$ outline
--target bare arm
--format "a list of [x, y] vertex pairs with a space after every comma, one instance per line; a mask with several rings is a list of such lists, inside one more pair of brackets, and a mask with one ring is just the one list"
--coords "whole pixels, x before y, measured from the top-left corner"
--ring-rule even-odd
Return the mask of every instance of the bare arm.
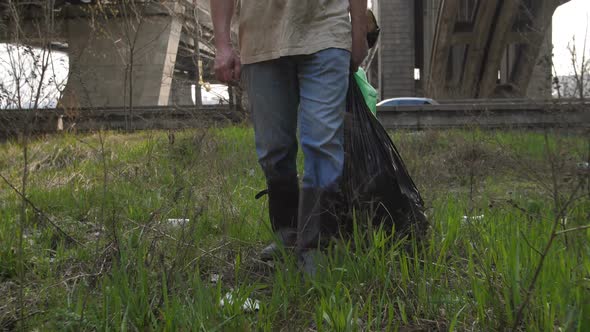
[[215, 70], [216, 78], [225, 83], [234, 83], [239, 80], [240, 75], [241, 65], [239, 58], [236, 54], [231, 44], [231, 20], [233, 15], [234, 5], [234, 0], [210, 0], [211, 14], [214, 28], [216, 55], [214, 68]]
[[356, 71], [366, 56], [368, 51], [367, 38], [366, 40], [367, 32], [367, 0], [349, 0], [352, 29], [352, 42], [351, 65], [353, 71], [356, 72]]
[[210, 0], [211, 15], [214, 28], [215, 40], [215, 44], [216, 48], [227, 46], [231, 46], [230, 33], [231, 35], [231, 19], [233, 14], [234, 6], [234, 0]]

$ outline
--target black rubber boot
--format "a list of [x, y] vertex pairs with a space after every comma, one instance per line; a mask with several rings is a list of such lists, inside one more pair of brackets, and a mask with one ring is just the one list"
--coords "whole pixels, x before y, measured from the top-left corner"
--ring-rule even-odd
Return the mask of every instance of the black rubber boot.
[[268, 189], [267, 189], [269, 208], [269, 216], [272, 229], [276, 237], [275, 241], [261, 251], [260, 256], [260, 260], [272, 260], [280, 251], [281, 245], [288, 249], [294, 247], [296, 243], [296, 231], [298, 215], [299, 189], [297, 175], [289, 177], [277, 178], [267, 181]]
[[293, 229], [283, 229], [275, 232], [275, 240], [267, 246], [261, 251], [259, 256], [260, 260], [265, 261], [270, 261], [280, 256], [281, 251], [284, 247], [285, 250], [293, 250], [295, 246], [297, 234], [296, 229], [292, 228]]
[[317, 188], [307, 188], [302, 190], [299, 206], [299, 216], [297, 228], [297, 243], [296, 250], [300, 269], [308, 275], [313, 276], [317, 273], [318, 267], [318, 258], [321, 254], [321, 250], [327, 245], [331, 237], [335, 236], [339, 233], [340, 213], [338, 209], [341, 205], [341, 198], [339, 194], [334, 192], [330, 192]]

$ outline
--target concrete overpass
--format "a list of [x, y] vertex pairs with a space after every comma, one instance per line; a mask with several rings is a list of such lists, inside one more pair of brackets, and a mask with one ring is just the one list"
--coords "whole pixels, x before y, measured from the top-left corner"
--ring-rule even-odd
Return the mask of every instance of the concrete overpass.
[[370, 71], [373, 84], [378, 86], [382, 98], [423, 95], [440, 99], [525, 97], [536, 98], [548, 98], [551, 94], [551, 28], [552, 16], [556, 8], [569, 0], [373, 0], [382, 30], [382, 36], [377, 54], [372, 61]]
[[[192, 105], [191, 86], [199, 81], [200, 71], [208, 79], [210, 61], [215, 54], [211, 46], [212, 34], [208, 0], [135, 1], [121, 2], [106, 0], [57, 0], [55, 1], [29, 1], [27, 5], [12, 0], [13, 6], [0, 7], [0, 11], [8, 23], [4, 33], [0, 37], [0, 42], [14, 42], [17, 38], [21, 43], [45, 46], [50, 43], [54, 49], [58, 47], [69, 55], [70, 70], [67, 84], [60, 103], [61, 107], [75, 109], [81, 107], [162, 106], [174, 104]], [[48, 16], [53, 21], [48, 24]]]
[[[424, 95], [440, 99], [515, 97], [544, 98], [550, 96], [551, 86], [551, 18], [556, 7], [568, 0], [372, 0], [382, 31], [377, 51], [369, 60], [369, 76], [383, 98]], [[213, 54], [209, 0], [130, 1], [124, 2], [109, 0], [54, 0], [51, 10], [57, 22], [49, 41], [37, 27], [44, 16], [42, 8], [52, 1], [30, 0], [27, 4], [38, 2], [46, 5], [27, 5], [19, 23], [28, 33], [26, 40], [33, 43], [61, 42], [70, 59], [70, 75], [61, 103], [63, 108], [98, 107], [192, 105], [190, 85], [197, 83], [200, 73], [209, 81]], [[4, 20], [9, 23], [5, 33], [0, 36], [0, 41], [10, 42], [14, 35], [14, 21]], [[131, 10], [120, 3], [132, 3]]]

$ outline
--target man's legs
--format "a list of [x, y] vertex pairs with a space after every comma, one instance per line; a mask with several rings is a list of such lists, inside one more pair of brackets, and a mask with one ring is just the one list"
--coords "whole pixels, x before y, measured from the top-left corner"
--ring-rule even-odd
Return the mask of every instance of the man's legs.
[[339, 193], [339, 181], [342, 175], [344, 160], [344, 119], [349, 78], [350, 52], [340, 49], [327, 49], [314, 54], [297, 57], [300, 98], [300, 136], [302, 149], [304, 153], [304, 173], [299, 208], [297, 251], [306, 271], [313, 273], [309, 268], [310, 262], [306, 262], [306, 252], [319, 246], [320, 237], [336, 231], [338, 220], [335, 216], [334, 203]]
[[[283, 58], [274, 60], [242, 66], [242, 79], [245, 84], [248, 94], [255, 134], [256, 149], [259, 161], [265, 175], [268, 187], [269, 213], [272, 228], [278, 238], [284, 245], [291, 246], [295, 244], [299, 190], [296, 167], [297, 145], [296, 129], [297, 125], [297, 109], [299, 102], [299, 91], [296, 67], [291, 58]], [[277, 244], [273, 244], [261, 252], [261, 258], [269, 260], [277, 250]]]

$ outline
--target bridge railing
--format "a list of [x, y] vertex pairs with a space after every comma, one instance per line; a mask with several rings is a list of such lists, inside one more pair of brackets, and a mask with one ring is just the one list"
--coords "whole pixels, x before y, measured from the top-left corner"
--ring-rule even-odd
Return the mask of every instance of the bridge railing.
[[[424, 129], [477, 128], [489, 129], [500, 128], [539, 128], [558, 127], [590, 129], [590, 101], [570, 101], [557, 100], [549, 102], [526, 103], [522, 102], [490, 101], [482, 103], [462, 103], [433, 105], [377, 107], [377, 117], [387, 129], [399, 129], [420, 130]], [[27, 123], [31, 131], [38, 133], [53, 133], [61, 130], [86, 132], [100, 129], [115, 130], [180, 129], [219, 125], [230, 125], [248, 120], [248, 115], [225, 105], [212, 105], [197, 107], [191, 105], [187, 106], [136, 107], [132, 110], [123, 108], [79, 109], [72, 110], [54, 109], [30, 110], [0, 110], [0, 139], [17, 135]]]
[[486, 103], [463, 103], [432, 105], [389, 107], [378, 107], [377, 112], [378, 118], [387, 129], [410, 129], [414, 130], [427, 129], [472, 128], [492, 129], [497, 128], [540, 128], [557, 127], [580, 128], [590, 128], [590, 101], [569, 101], [557, 100], [549, 102], [517, 102], [495, 101], [490, 100]]
[[579, 103], [581, 99], [573, 98], [545, 99], [516, 98], [489, 99], [479, 98], [481, 99], [437, 99], [437, 102], [444, 105], [447, 104], [475, 104], [479, 105], [486, 104], [490, 104], [494, 105], [501, 104], [526, 104], [530, 105], [549, 104], [559, 103], [562, 104], [566, 103], [573, 104]]
[[206, 105], [197, 107], [192, 105], [185, 106], [164, 106], [124, 108], [85, 108], [69, 110], [60, 109], [18, 110], [0, 110], [0, 138], [4, 138], [18, 135], [27, 124], [32, 133], [52, 133], [64, 130], [82, 132], [93, 131], [101, 129], [110, 130], [138, 130], [161, 129], [178, 129], [204, 127], [223, 124], [227, 125], [240, 122], [244, 119], [244, 114], [237, 110], [231, 108], [227, 105]]

